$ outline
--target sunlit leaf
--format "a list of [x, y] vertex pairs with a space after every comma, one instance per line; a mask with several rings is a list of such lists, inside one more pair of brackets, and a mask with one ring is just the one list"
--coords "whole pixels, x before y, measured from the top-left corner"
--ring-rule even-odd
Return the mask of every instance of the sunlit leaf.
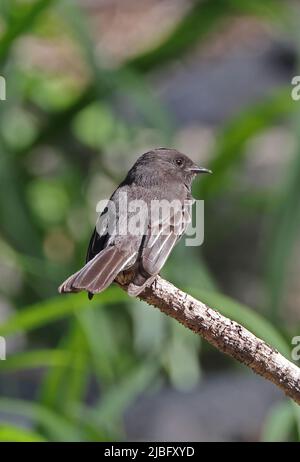
[[49, 436], [50, 439], [54, 441], [79, 441], [78, 429], [70, 424], [67, 420], [43, 406], [31, 401], [20, 400], [18, 399], [0, 398], [0, 411], [13, 415], [24, 417], [43, 427]]
[[65, 365], [69, 362], [70, 352], [62, 350], [45, 350], [39, 350], [29, 351], [13, 354], [15, 355], [9, 355], [5, 361], [0, 361], [0, 371], [15, 371], [25, 369], [37, 368], [44, 367], [60, 367]]
[[116, 303], [128, 300], [126, 294], [116, 287], [110, 287], [110, 288], [98, 296], [91, 303], [87, 298], [86, 292], [84, 293], [73, 295], [64, 295], [32, 305], [23, 309], [17, 314], [11, 317], [0, 326], [0, 335], [6, 336], [19, 331], [28, 331], [73, 314], [77, 310], [89, 309], [98, 305], [96, 304]]
[[0, 441], [3, 442], [44, 442], [47, 440], [43, 436], [38, 434], [38, 433], [10, 425], [0, 425]]

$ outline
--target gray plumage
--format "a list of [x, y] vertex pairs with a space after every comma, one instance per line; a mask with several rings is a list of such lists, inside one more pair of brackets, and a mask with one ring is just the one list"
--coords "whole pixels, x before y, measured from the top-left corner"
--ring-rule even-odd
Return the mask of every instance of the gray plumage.
[[[59, 293], [76, 292], [87, 290], [90, 299], [94, 294], [102, 291], [111, 284], [119, 273], [128, 269], [133, 269], [134, 276], [128, 288], [128, 293], [135, 296], [142, 292], [154, 279], [165, 263], [172, 249], [185, 231], [190, 219], [191, 192], [192, 179], [199, 173], [210, 173], [209, 170], [196, 166], [187, 156], [173, 149], [159, 148], [143, 154], [129, 171], [125, 179], [114, 192], [110, 199], [115, 208], [115, 212], [110, 214], [107, 207], [100, 216], [90, 242], [87, 254], [85, 266], [66, 280], [59, 288]], [[131, 210], [126, 206], [141, 200], [146, 205], [139, 210], [138, 218], [139, 232], [128, 229], [128, 223], [135, 223], [137, 215], [136, 210]], [[176, 207], [171, 208], [168, 217], [158, 214], [155, 208], [157, 201], [164, 201], [176, 203]]]

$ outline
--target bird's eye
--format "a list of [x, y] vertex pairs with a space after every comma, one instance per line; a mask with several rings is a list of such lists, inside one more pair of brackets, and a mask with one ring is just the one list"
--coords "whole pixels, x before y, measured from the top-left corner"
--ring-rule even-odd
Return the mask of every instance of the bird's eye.
[[182, 166], [183, 164], [183, 160], [181, 158], [177, 158], [175, 161], [176, 165], [178, 166]]

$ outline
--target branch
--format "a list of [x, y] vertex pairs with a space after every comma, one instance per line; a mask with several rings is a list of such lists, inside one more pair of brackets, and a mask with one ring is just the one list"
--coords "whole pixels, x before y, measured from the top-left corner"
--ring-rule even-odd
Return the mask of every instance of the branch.
[[[300, 404], [300, 369], [265, 342], [237, 323], [225, 317], [218, 312], [172, 285], [158, 275], [152, 285], [140, 294], [139, 298], [151, 305], [158, 308], [164, 313], [180, 322], [186, 327], [200, 335], [222, 352], [236, 359], [250, 368], [258, 374], [271, 381], [297, 403]], [[130, 280], [130, 274], [124, 273], [119, 275], [116, 281], [125, 291]]]

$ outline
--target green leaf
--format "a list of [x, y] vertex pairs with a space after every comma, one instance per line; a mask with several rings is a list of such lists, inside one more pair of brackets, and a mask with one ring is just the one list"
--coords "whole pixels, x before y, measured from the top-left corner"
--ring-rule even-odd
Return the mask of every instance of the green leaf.
[[115, 360], [122, 355], [118, 343], [114, 320], [104, 309], [102, 310], [77, 313], [77, 318], [86, 340], [87, 348], [89, 349], [94, 369], [98, 377], [99, 382], [103, 385], [107, 382], [109, 383], [114, 381], [115, 377]]
[[[36, 256], [40, 254], [39, 235], [32, 219], [32, 215], [24, 197], [24, 191], [25, 187], [23, 177], [20, 173], [18, 163], [13, 163], [9, 152], [0, 134], [0, 211], [2, 219], [0, 225], [1, 232], [10, 239], [17, 248], [23, 252], [30, 253]], [[5, 116], [0, 107], [0, 123]], [[22, 233], [18, 232], [22, 228]], [[9, 196], [9, 202], [7, 199]]]
[[27, 188], [27, 196], [33, 210], [37, 217], [48, 226], [53, 223], [60, 223], [63, 219], [66, 216], [69, 204], [69, 200], [65, 186], [60, 181], [48, 180], [44, 179], [36, 179], [30, 182]]
[[283, 401], [273, 406], [270, 411], [263, 426], [261, 440], [265, 442], [277, 442], [288, 441], [290, 435], [292, 431], [295, 420], [295, 418], [291, 404], [289, 401]]
[[[193, 286], [197, 286], [206, 290], [213, 291], [217, 291], [217, 287], [212, 275], [207, 267], [207, 266], [199, 251], [199, 247], [195, 253], [195, 247], [190, 246], [186, 246], [183, 238], [174, 249], [162, 271], [162, 276], [171, 281], [180, 288], [188, 285]], [[188, 262], [184, 271], [178, 271], [179, 266], [183, 260]]]
[[199, 185], [199, 197], [208, 197], [221, 191], [227, 183], [234, 171], [233, 167], [237, 166], [245, 155], [245, 148], [246, 144], [252, 137], [257, 135], [271, 126], [281, 118], [291, 114], [297, 109], [297, 106], [290, 96], [290, 88], [278, 91], [264, 101], [244, 110], [236, 117], [230, 120], [229, 124], [224, 128], [218, 138], [212, 162], [209, 165], [214, 174], [208, 178], [203, 178]]
[[12, 46], [16, 40], [18, 38], [27, 32], [33, 25], [39, 16], [48, 8], [53, 4], [54, 4], [56, 0], [40, 0], [35, 2], [27, 12], [23, 15], [15, 20], [12, 24], [8, 24], [7, 30], [2, 37], [0, 41], [0, 62], [6, 58], [9, 53]]
[[[282, 304], [284, 292], [290, 267], [291, 254], [297, 241], [299, 235], [300, 219], [300, 137], [297, 135], [297, 149], [293, 158], [288, 168], [288, 175], [286, 175], [283, 187], [275, 208], [273, 218], [270, 225], [270, 236], [267, 245], [267, 264], [266, 273], [269, 292], [269, 309], [270, 315], [278, 321], [280, 317], [279, 310]], [[299, 120], [297, 124], [297, 133], [299, 132], [300, 120], [298, 115]]]
[[112, 286], [102, 293], [95, 297], [95, 298], [91, 303], [87, 298], [86, 293], [83, 293], [71, 295], [62, 295], [30, 306], [22, 309], [21, 311], [4, 322], [0, 327], [0, 335], [5, 336], [21, 331], [28, 331], [73, 314], [75, 311], [89, 309], [100, 304], [122, 303], [128, 300], [127, 295], [120, 289], [114, 286]]
[[47, 440], [42, 436], [35, 432], [23, 429], [10, 425], [0, 425], [0, 441], [3, 442], [44, 442]]
[[160, 355], [160, 352], [164, 350], [165, 345], [169, 331], [171, 319], [162, 315], [158, 310], [149, 309], [147, 303], [135, 298], [130, 304], [129, 308], [133, 326], [133, 338], [134, 348], [136, 352], [144, 356], [151, 354], [155, 354]]
[[172, 320], [170, 328], [171, 328], [171, 338], [165, 346], [161, 354], [167, 370], [169, 374], [172, 385], [179, 390], [187, 391], [193, 389], [199, 382], [201, 374], [199, 359], [199, 348], [201, 339], [176, 321]]
[[179, 59], [183, 55], [190, 50], [193, 46], [202, 41], [213, 31], [219, 27], [221, 22], [234, 14], [251, 14], [267, 16], [268, 20], [270, 17], [270, 11], [274, 17], [276, 11], [278, 19], [284, 10], [279, 3], [273, 0], [269, 0], [265, 1], [263, 6], [261, 1], [257, 0], [246, 1], [232, 0], [219, 0], [214, 2], [210, 0], [196, 0], [183, 18], [166, 39], [157, 46], [141, 55], [132, 59], [129, 65], [144, 72], [166, 63], [175, 58]]
[[300, 440], [300, 406], [293, 401], [290, 401], [290, 406], [292, 407], [296, 424], [297, 434], [299, 442]]
[[142, 364], [137, 366], [135, 370], [131, 371], [122, 381], [114, 386], [107, 392], [104, 395], [97, 406], [89, 410], [87, 414], [94, 422], [98, 422], [99, 425], [105, 426], [106, 423], [111, 423], [122, 416], [132, 401], [154, 380], [158, 373], [159, 365], [155, 362], [148, 359]]
[[4, 398], [0, 398], [0, 411], [13, 415], [21, 416], [33, 420], [36, 424], [40, 424], [43, 429], [49, 434], [50, 439], [54, 441], [79, 441], [79, 436], [78, 429], [70, 424], [66, 419], [43, 406], [36, 403], [23, 400]]
[[84, 400], [86, 385], [89, 375], [90, 364], [87, 352], [87, 347], [86, 342], [77, 320], [73, 319], [67, 338], [63, 340], [63, 348], [69, 352], [69, 361], [63, 366], [49, 371], [43, 383], [41, 397], [41, 402], [50, 409], [55, 411], [61, 415], [63, 415], [76, 425], [78, 423], [73, 421], [74, 416], [70, 411], [76, 402]]
[[[165, 40], [149, 51], [129, 60], [124, 66], [124, 69], [129, 69], [137, 73], [145, 73], [150, 71], [157, 67], [166, 65], [175, 58], [178, 58], [214, 28], [218, 26], [221, 20], [226, 20], [233, 11], [260, 14], [267, 9], [274, 11], [274, 5], [278, 9], [278, 2], [270, 1], [262, 8], [261, 1], [253, 0], [241, 3], [240, 1], [224, 0], [213, 3], [209, 0], [196, 2]], [[64, 110], [51, 113], [47, 122], [34, 141], [23, 150], [23, 153], [27, 153], [40, 144], [50, 142], [57, 138], [60, 133], [66, 130], [73, 118], [80, 110], [84, 108], [102, 95], [107, 97], [107, 85], [103, 85], [102, 80], [97, 83], [93, 82], [87, 87], [71, 106]], [[282, 7], [277, 16], [282, 17]], [[102, 87], [102, 92], [100, 92], [99, 84], [100, 82]], [[85, 46], [89, 41], [85, 38]]]
[[106, 98], [113, 91], [119, 91], [131, 100], [139, 111], [147, 120], [148, 124], [161, 131], [161, 136], [165, 136], [167, 141], [171, 138], [172, 128], [170, 122], [170, 114], [167, 114], [153, 92], [144, 80], [137, 74], [133, 67], [125, 65], [117, 69], [106, 69], [101, 66], [99, 56], [96, 59], [93, 50], [93, 40], [90, 33], [90, 29], [83, 10], [74, 3], [66, 1], [62, 1], [58, 6], [63, 14], [66, 18], [82, 49], [84, 57], [93, 75], [96, 88], [95, 98]]
[[44, 349], [42, 350], [38, 350], [26, 352], [18, 353], [10, 356], [4, 361], [0, 361], [0, 371], [15, 371], [24, 369], [28, 369], [44, 367], [60, 367], [64, 366], [69, 362], [70, 352], [62, 350], [51, 350]]

